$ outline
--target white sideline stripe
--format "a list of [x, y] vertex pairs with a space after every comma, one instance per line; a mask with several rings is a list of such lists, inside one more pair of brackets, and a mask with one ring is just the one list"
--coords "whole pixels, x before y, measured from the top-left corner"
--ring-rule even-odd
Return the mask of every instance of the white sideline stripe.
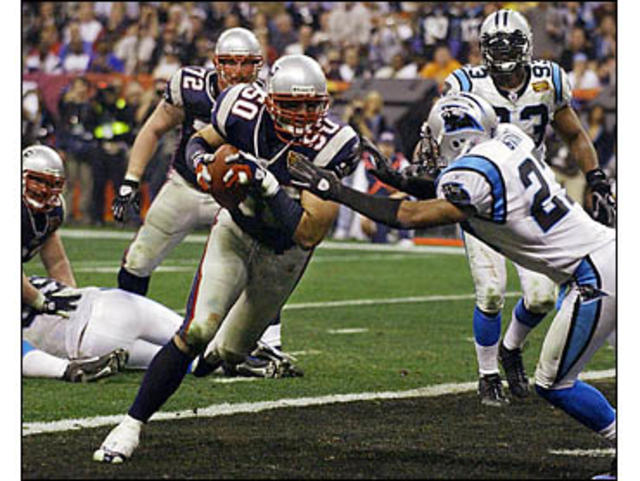
[[[353, 256], [349, 255], [341, 256], [317, 256], [312, 258], [311, 263], [315, 264], [320, 263], [368, 262], [393, 261], [411, 259], [418, 257], [424, 258], [432, 255], [419, 253], [422, 255], [414, 254], [399, 254], [360, 256]], [[78, 262], [74, 264], [74, 271], [79, 272], [106, 274], [118, 273], [120, 269], [120, 264], [102, 265], [92, 265], [89, 263]], [[194, 272], [195, 268], [199, 263], [199, 259], [188, 262], [180, 262], [181, 265], [171, 265], [172, 261], [164, 264], [156, 268], [154, 273]]]
[[362, 333], [367, 332], [370, 330], [367, 328], [344, 328], [342, 329], [329, 329], [326, 331], [330, 334], [347, 334]]
[[566, 449], [550, 450], [548, 451], [550, 454], [572, 456], [587, 457], [611, 457], [615, 456], [616, 452], [615, 448], [605, 448], [603, 449]]
[[254, 377], [234, 377], [230, 378], [222, 377], [220, 378], [216, 378], [212, 381], [215, 383], [225, 384], [241, 382], [251, 382], [259, 380], [261, 380], [264, 378]]
[[[465, 252], [463, 247], [442, 246], [415, 246], [405, 247], [393, 245], [381, 244], [339, 242], [327, 240], [321, 243], [318, 247], [319, 249], [336, 250], [345, 250], [387, 252], [420, 253], [430, 253], [445, 254], [464, 255]], [[121, 240], [132, 240], [135, 234], [133, 231], [93, 230], [73, 229], [63, 228], [59, 230], [62, 237], [80, 239]], [[186, 236], [182, 242], [204, 244], [207, 238], [207, 235], [197, 234], [191, 234]]]
[[[337, 301], [316, 302], [287, 304], [283, 306], [283, 310], [292, 310], [316, 308], [346, 307], [353, 306], [376, 305], [392, 304], [419, 303], [464, 300], [470, 300], [475, 299], [475, 294], [461, 294], [457, 295], [443, 295], [419, 296], [396, 298], [368, 299], [357, 299]], [[522, 295], [519, 291], [510, 291], [505, 293], [506, 298], [518, 297]], [[180, 309], [176, 309], [176, 312], [182, 315], [185, 313], [185, 308]]]
[[[474, 391], [477, 387], [477, 381], [462, 383], [448, 383], [402, 391], [371, 392], [329, 395], [316, 397], [288, 398], [271, 401], [215, 404], [204, 408], [193, 409], [170, 412], [158, 412], [152, 416], [151, 421], [171, 420], [191, 418], [195, 417], [206, 418], [245, 413], [255, 413], [267, 410], [291, 407], [304, 407], [338, 403], [345, 403], [363, 401], [433, 397]], [[60, 420], [51, 422], [36, 422], [22, 423], [22, 435], [25, 436], [44, 433], [59, 432], [89, 428], [93, 428], [118, 424], [124, 418], [124, 414]], [[615, 369], [583, 373], [580, 378], [586, 380], [601, 379], [615, 377]]]

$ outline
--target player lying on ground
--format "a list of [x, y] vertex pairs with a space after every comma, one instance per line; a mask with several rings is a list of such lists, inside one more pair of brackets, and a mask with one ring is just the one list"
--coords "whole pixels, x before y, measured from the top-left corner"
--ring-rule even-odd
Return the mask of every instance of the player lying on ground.
[[[587, 180], [591, 198], [590, 202], [592, 217], [606, 225], [613, 226], [615, 205], [609, 203], [611, 191], [604, 172], [598, 168], [597, 154], [576, 113], [571, 106], [571, 90], [566, 73], [554, 62], [543, 60], [532, 60], [532, 34], [526, 18], [521, 13], [506, 9], [501, 9], [489, 15], [481, 25], [479, 41], [484, 65], [475, 67], [467, 66], [458, 69], [448, 76], [443, 89], [445, 93], [470, 92], [477, 94], [493, 105], [500, 122], [515, 124], [533, 139], [540, 154], [544, 154], [544, 142], [548, 124], [563, 139]], [[529, 385], [522, 360], [522, 348], [529, 332], [543, 320], [548, 312], [552, 310], [556, 296], [556, 284], [546, 276], [515, 264], [523, 294], [513, 310], [510, 323], [500, 343], [501, 315], [506, 287], [506, 269], [504, 257], [468, 232], [463, 232], [463, 238], [476, 292], [476, 304], [473, 314], [473, 328], [480, 379], [478, 393], [483, 404], [502, 407], [509, 399], [504, 396], [498, 366], [498, 359], [504, 369], [511, 394], [517, 397], [525, 397], [528, 393]]]
[[507, 124], [498, 125], [495, 112], [490, 104], [477, 95], [463, 93], [439, 99], [429, 114], [425, 134], [433, 147], [430, 162], [445, 161], [448, 165], [435, 180], [437, 200], [412, 201], [373, 197], [343, 186], [333, 174], [301, 160], [290, 167], [294, 182], [325, 199], [341, 202], [370, 218], [397, 228], [424, 228], [455, 223], [516, 263], [545, 275], [561, 286], [557, 313], [545, 338], [535, 376], [536, 391], [545, 399], [613, 443], [616, 438], [616, 414], [611, 405], [597, 389], [577, 379], [578, 374], [614, 330], [616, 321], [615, 231], [595, 221], [576, 203], [566, 196], [547, 165], [535, 155], [535, 142], [517, 127]]
[[[165, 183], [152, 203], [144, 221], [124, 255], [122, 265], [118, 274], [118, 288], [146, 296], [152, 273], [173, 249], [191, 232], [199, 227], [211, 227], [220, 208], [211, 195], [198, 190], [195, 174], [188, 165], [186, 146], [190, 136], [209, 123], [211, 110], [216, 104], [216, 99], [225, 88], [241, 83], [256, 82], [263, 60], [260, 44], [252, 32], [243, 28], [233, 28], [224, 31], [216, 43], [214, 59], [215, 69], [193, 66], [184, 67], [175, 72], [168, 82], [162, 99], [138, 134], [132, 148], [126, 175], [111, 206], [116, 221], [125, 222], [129, 209], [139, 213], [139, 184], [161, 138], [172, 129], [181, 126], [180, 140], [173, 156], [172, 167]], [[262, 335], [260, 346], [255, 353], [258, 358], [269, 359], [281, 346], [280, 314], [278, 313]], [[244, 373], [244, 367], [255, 376], [259, 372], [254, 369], [255, 358], [249, 358], [246, 365], [226, 370], [235, 374]]]
[[[351, 127], [327, 118], [329, 100], [324, 72], [316, 61], [302, 54], [281, 57], [273, 66], [266, 93], [256, 85], [243, 84], [224, 90], [211, 114], [212, 124], [192, 138], [187, 149], [198, 176], [198, 183], [208, 190], [223, 180], [231, 190], [246, 181], [252, 186], [245, 200], [220, 211], [214, 223], [199, 267], [195, 275], [183, 325], [178, 334], [160, 350], [151, 363], [136, 397], [125, 419], [111, 431], [94, 455], [94, 460], [109, 463], [120, 463], [130, 456], [138, 445], [141, 428], [180, 385], [190, 362], [202, 352], [210, 367], [223, 360], [231, 364], [240, 363], [250, 351], [263, 330], [282, 307], [298, 283], [316, 246], [329, 231], [337, 215], [338, 205], [290, 187], [288, 165], [296, 159], [304, 157], [343, 176], [354, 169], [360, 155], [357, 135]], [[228, 167], [220, 178], [212, 178], [210, 171], [214, 149], [226, 142], [242, 152], [228, 159]]]

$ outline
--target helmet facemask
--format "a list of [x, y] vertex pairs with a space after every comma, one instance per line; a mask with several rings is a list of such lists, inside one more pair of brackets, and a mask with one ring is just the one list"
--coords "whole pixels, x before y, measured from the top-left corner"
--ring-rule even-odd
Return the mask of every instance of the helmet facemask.
[[61, 205], [61, 197], [65, 181], [65, 177], [59, 175], [36, 171], [27, 169], [23, 171], [22, 191], [22, 195], [24, 199], [30, 207], [32, 209], [37, 212], [47, 212]]
[[273, 119], [276, 133], [280, 139], [286, 142], [294, 142], [311, 137], [319, 131], [322, 126], [322, 121], [329, 111], [329, 96], [325, 94], [316, 94], [310, 93], [297, 95], [293, 94], [269, 93], [266, 102], [267, 108]]
[[531, 61], [531, 45], [526, 35], [520, 30], [516, 30], [512, 32], [498, 32], [491, 34], [483, 34], [480, 40], [480, 45], [484, 63], [488, 66], [490, 73], [498, 75], [512, 74], [521, 66]]

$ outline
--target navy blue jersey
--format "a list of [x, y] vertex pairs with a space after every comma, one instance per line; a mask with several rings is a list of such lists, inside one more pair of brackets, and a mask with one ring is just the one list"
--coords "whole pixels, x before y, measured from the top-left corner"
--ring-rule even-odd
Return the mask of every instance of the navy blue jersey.
[[21, 253], [23, 263], [29, 261], [41, 248], [50, 235], [56, 231], [63, 222], [65, 214], [63, 203], [59, 206], [47, 212], [35, 212], [28, 208], [23, 198], [21, 216], [22, 220], [21, 231], [22, 234]]
[[[355, 131], [349, 126], [339, 121], [325, 118], [321, 130], [312, 136], [302, 139], [302, 145], [284, 143], [277, 137], [272, 119], [265, 106], [266, 92], [254, 83], [237, 85], [225, 90], [218, 98], [216, 105], [211, 113], [211, 122], [214, 129], [230, 144], [267, 162], [269, 170], [285, 188], [291, 197], [299, 200], [300, 192], [289, 184], [291, 179], [287, 165], [301, 156], [324, 168], [334, 171], [339, 177], [343, 177], [353, 171], [359, 159], [357, 153], [359, 140]], [[261, 199], [251, 197], [237, 208], [231, 210], [231, 214], [238, 225], [255, 238], [278, 252], [293, 246], [295, 242], [280, 230], [279, 225]]]
[[[48, 294], [57, 293], [69, 287], [55, 279], [38, 276], [30, 276], [29, 281], [33, 287], [34, 287], [44, 294]], [[36, 316], [41, 313], [30, 306], [23, 303], [22, 306], [21, 317], [22, 327], [25, 328], [30, 326]]]
[[185, 156], [185, 148], [190, 137], [197, 131], [205, 127], [209, 122], [211, 111], [216, 102], [216, 98], [219, 94], [217, 72], [213, 69], [209, 69], [199, 66], [189, 66], [181, 68], [175, 72], [167, 83], [163, 97], [165, 101], [174, 106], [181, 108], [184, 112], [184, 120], [182, 124], [180, 140], [173, 157], [173, 166], [177, 172], [195, 187], [197, 187], [196, 177], [192, 170], [187, 167]]

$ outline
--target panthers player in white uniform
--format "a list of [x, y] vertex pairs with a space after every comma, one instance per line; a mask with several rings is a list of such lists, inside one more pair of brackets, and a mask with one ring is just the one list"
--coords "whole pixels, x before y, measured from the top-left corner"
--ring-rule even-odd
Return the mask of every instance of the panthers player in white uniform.
[[[118, 288], [146, 296], [152, 272], [188, 234], [198, 227], [209, 227], [213, 222], [220, 208], [213, 198], [197, 188], [195, 175], [186, 163], [185, 150], [190, 136], [207, 125], [217, 97], [227, 87], [241, 83], [251, 83], [257, 80], [263, 61], [260, 44], [252, 32], [243, 28], [231, 28], [222, 33], [216, 43], [214, 58], [215, 70], [193, 65], [184, 67], [175, 72], [167, 84], [163, 98], [143, 126], [133, 145], [125, 178], [113, 202], [112, 208], [115, 220], [124, 222], [130, 210], [139, 211], [139, 182], [163, 134], [181, 125], [180, 141], [174, 153], [172, 166], [167, 180], [151, 205], [144, 222], [124, 254], [121, 268], [118, 274]], [[280, 348], [281, 344], [279, 314], [262, 336], [263, 355], [268, 357], [272, 347]], [[253, 364], [243, 366], [250, 370]]]
[[207, 348], [205, 362], [214, 363], [221, 359], [233, 364], [241, 362], [266, 326], [282, 307], [298, 283], [316, 246], [329, 231], [338, 213], [338, 205], [291, 187], [289, 169], [294, 163], [306, 158], [343, 176], [352, 171], [360, 157], [358, 137], [351, 127], [328, 118], [329, 101], [326, 79], [319, 63], [303, 54], [280, 57], [273, 65], [266, 92], [254, 84], [241, 84], [223, 91], [211, 115], [211, 125], [196, 134], [190, 141], [187, 150], [203, 190], [209, 190], [208, 164], [214, 160], [213, 153], [218, 146], [228, 142], [241, 152], [227, 159], [228, 169], [223, 177], [227, 186], [251, 182], [250, 194], [239, 206], [222, 209], [214, 222], [200, 264], [195, 275], [184, 322], [178, 334], [160, 350], [149, 367], [126, 418], [111, 431], [94, 455], [94, 461], [121, 464], [137, 447], [142, 426], [164, 403], [180, 385], [190, 362]]
[[[545, 132], [549, 123], [566, 140], [573, 156], [585, 173], [594, 196], [595, 217], [604, 224], [611, 225], [613, 204], [602, 197], [612, 198], [603, 170], [599, 169], [596, 153], [574, 110], [570, 106], [572, 94], [566, 73], [554, 62], [543, 60], [531, 60], [532, 35], [524, 15], [504, 8], [493, 13], [484, 20], [480, 32], [480, 44], [484, 65], [475, 67], [464, 66], [450, 74], [445, 81], [444, 93], [472, 92], [481, 96], [493, 106], [500, 122], [515, 124], [533, 138], [538, 157], [543, 159]], [[514, 264], [520, 279], [523, 295], [516, 305], [502, 343], [499, 343], [501, 330], [501, 313], [506, 285], [506, 270], [504, 257], [469, 233], [464, 231], [463, 236], [476, 294], [476, 305], [473, 316], [473, 327], [480, 378], [478, 392], [483, 405], [501, 406], [509, 401], [503, 394], [498, 365], [498, 358], [505, 371], [510, 390], [514, 396], [523, 397], [528, 394], [528, 381], [522, 361], [521, 350], [527, 335], [553, 307], [556, 295], [556, 285], [546, 276]]]
[[101, 356], [117, 349], [125, 349], [129, 352], [127, 367], [133, 369], [146, 369], [155, 354], [167, 342], [180, 326], [182, 319], [177, 313], [153, 300], [120, 289], [110, 288], [87, 287], [72, 289], [60, 282], [44, 277], [31, 277], [30, 281], [44, 296], [71, 290], [76, 296], [75, 309], [69, 313], [68, 318], [53, 314], [42, 314], [28, 306], [23, 306], [22, 315], [23, 338], [37, 348], [59, 358], [71, 359]]
[[371, 218], [397, 228], [421, 228], [456, 223], [516, 263], [547, 276], [561, 286], [558, 311], [545, 337], [535, 376], [536, 391], [545, 399], [615, 444], [616, 436], [616, 411], [597, 389], [577, 379], [579, 373], [616, 327], [616, 236], [614, 230], [594, 221], [578, 204], [568, 197], [556, 181], [550, 168], [537, 156], [534, 141], [516, 126], [498, 123], [492, 107], [478, 95], [462, 93], [441, 98], [431, 110], [425, 131], [428, 141], [433, 144], [431, 164], [440, 159], [450, 164], [436, 179], [437, 199], [422, 201], [399, 200], [370, 196], [341, 185], [334, 175], [307, 162], [297, 162], [290, 169], [295, 184], [307, 188], [322, 198], [338, 201]]

